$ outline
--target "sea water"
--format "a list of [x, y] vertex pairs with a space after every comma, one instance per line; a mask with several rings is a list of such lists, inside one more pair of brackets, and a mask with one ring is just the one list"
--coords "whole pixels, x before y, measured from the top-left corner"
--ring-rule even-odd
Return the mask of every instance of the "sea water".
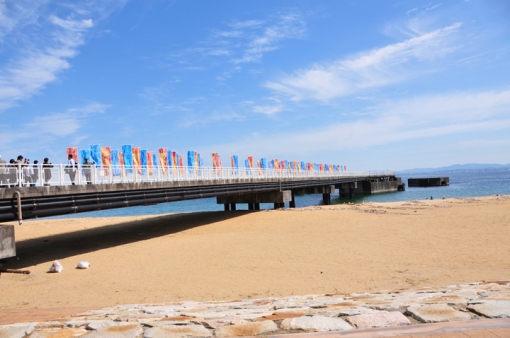
[[[351, 202], [357, 203], [366, 202], [388, 202], [433, 199], [450, 198], [460, 198], [495, 195], [500, 194], [510, 194], [510, 170], [501, 170], [497, 171], [475, 171], [435, 172], [415, 174], [397, 174], [406, 185], [406, 191], [357, 196], [350, 200], [347, 196], [339, 196], [338, 189], [331, 197], [332, 204], [339, 204]], [[131, 216], [204, 211], [223, 211], [223, 205], [216, 204], [216, 198], [206, 198], [202, 199], [164, 203], [147, 206], [139, 206], [65, 215], [53, 217], [57, 218], [102, 217]], [[420, 178], [422, 177], [449, 177], [450, 185], [441, 187], [415, 188], [407, 187], [407, 178]], [[316, 206], [322, 204], [322, 194], [296, 196], [296, 207]], [[261, 203], [261, 209], [273, 209], [273, 203]], [[247, 210], [247, 204], [238, 204], [236, 210]]]

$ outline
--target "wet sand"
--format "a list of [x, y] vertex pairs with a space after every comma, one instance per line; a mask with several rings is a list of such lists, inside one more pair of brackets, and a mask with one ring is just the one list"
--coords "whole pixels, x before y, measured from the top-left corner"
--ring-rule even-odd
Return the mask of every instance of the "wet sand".
[[[323, 206], [288, 210], [250, 212], [245, 211], [193, 213], [158, 216], [27, 221], [21, 226], [16, 225], [18, 259], [9, 259], [5, 267], [31, 270], [31, 275], [2, 274], [0, 281], [0, 309], [20, 309], [74, 307], [104, 307], [130, 303], [156, 303], [185, 300], [229, 300], [276, 296], [334, 293], [370, 292], [430, 286], [434, 287], [465, 282], [510, 279], [510, 197], [487, 197], [471, 199], [453, 199], [415, 202]], [[53, 259], [59, 259], [65, 269], [62, 273], [47, 273]], [[91, 262], [91, 268], [84, 270], [74, 269], [80, 260]]]

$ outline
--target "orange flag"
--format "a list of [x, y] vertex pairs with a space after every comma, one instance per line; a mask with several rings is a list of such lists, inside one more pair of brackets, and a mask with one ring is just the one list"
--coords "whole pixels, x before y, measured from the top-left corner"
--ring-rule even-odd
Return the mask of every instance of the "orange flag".
[[107, 176], [109, 175], [109, 168], [111, 164], [111, 152], [110, 147], [102, 147], [101, 150], [102, 164], [104, 168], [104, 175]]
[[132, 150], [133, 164], [136, 169], [138, 174], [142, 174], [141, 161], [141, 151], [140, 147], [133, 147]]

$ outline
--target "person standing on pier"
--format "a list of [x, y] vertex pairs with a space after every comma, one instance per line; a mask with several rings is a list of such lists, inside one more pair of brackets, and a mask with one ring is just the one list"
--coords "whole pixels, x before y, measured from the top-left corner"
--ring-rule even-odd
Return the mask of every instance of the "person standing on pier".
[[22, 168], [23, 176], [25, 184], [26, 188], [27, 187], [31, 186], [32, 181], [33, 169], [30, 165], [30, 161], [27, 157], [24, 161]]
[[8, 167], [9, 169], [9, 187], [13, 187], [17, 186], [18, 182], [18, 167], [17, 163], [14, 159], [10, 159]]
[[84, 162], [82, 166], [82, 171], [84, 176], [85, 176], [87, 184], [92, 184], [92, 166], [94, 163], [89, 162], [87, 158], [84, 158]]
[[74, 159], [72, 154], [69, 154], [68, 157], [68, 164], [66, 168], [70, 178], [72, 185], [75, 185], [76, 167], [76, 163]]
[[42, 164], [44, 179], [44, 186], [48, 186], [50, 185], [49, 181], [50, 182], [52, 176], [51, 172], [51, 168], [53, 168], [53, 164], [49, 162], [49, 160], [48, 158], [44, 158], [43, 165]]
[[33, 162], [32, 177], [32, 181], [31, 186], [36, 186], [37, 183], [39, 179], [39, 164], [38, 160], [36, 160]]

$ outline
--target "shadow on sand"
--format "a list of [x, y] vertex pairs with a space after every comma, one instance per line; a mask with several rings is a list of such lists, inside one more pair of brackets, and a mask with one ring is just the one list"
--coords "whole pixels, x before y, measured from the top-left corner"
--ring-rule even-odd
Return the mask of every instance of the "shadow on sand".
[[181, 214], [173, 214], [147, 219], [70, 232], [61, 234], [42, 237], [16, 242], [16, 248], [17, 256], [21, 259], [10, 258], [5, 261], [4, 268], [20, 269], [56, 259], [61, 259], [85, 253], [118, 246], [168, 235], [201, 226], [234, 218], [247, 214], [247, 211], [235, 211], [233, 212], [201, 212]]

